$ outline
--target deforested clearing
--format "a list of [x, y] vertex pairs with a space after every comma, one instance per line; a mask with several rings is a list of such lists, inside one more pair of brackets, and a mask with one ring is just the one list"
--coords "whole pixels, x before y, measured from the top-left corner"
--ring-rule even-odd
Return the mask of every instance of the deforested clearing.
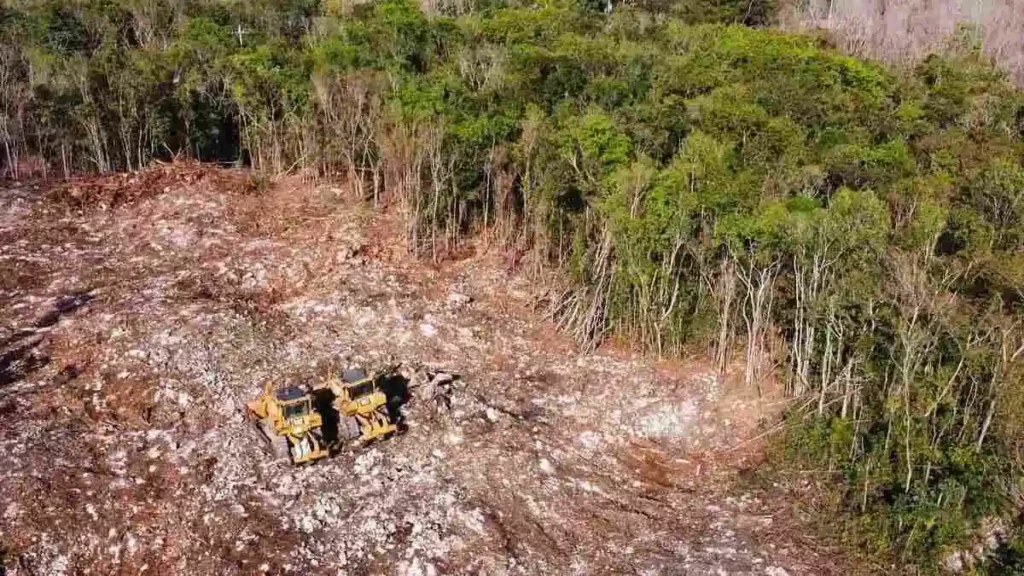
[[[412, 259], [401, 250], [395, 223], [343, 198], [339, 190], [289, 180], [257, 195], [247, 192], [245, 174], [191, 166], [170, 166], [126, 178], [89, 179], [75, 184], [84, 194], [116, 187], [136, 199], [114, 207], [80, 211], [37, 185], [3, 189], [0, 219], [5, 274], [0, 295], [4, 316], [0, 492], [0, 536], [11, 574], [134, 573], [611, 573], [845, 573], [830, 547], [808, 536], [805, 522], [782, 501], [736, 476], [762, 459], [759, 423], [774, 422], [782, 405], [779, 393], [749, 394], [734, 371], [723, 374], [700, 362], [660, 363], [614, 349], [582, 354], [534, 309], [539, 286], [507, 271], [503, 258], [471, 252], [435, 267]], [[458, 374], [447, 407], [415, 388], [403, 410], [408, 429], [401, 434], [302, 468], [272, 457], [241, 409], [266, 381], [317, 377], [332, 360], [372, 366], [394, 360]]]

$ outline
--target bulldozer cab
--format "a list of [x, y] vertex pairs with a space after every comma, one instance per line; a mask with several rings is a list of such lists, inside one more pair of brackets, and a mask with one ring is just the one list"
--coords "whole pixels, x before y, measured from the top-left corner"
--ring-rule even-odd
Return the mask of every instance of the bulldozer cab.
[[278, 389], [274, 394], [274, 398], [280, 407], [282, 418], [288, 421], [292, 421], [304, 418], [312, 412], [312, 399], [305, 391], [296, 386], [289, 386]]
[[348, 437], [358, 437], [365, 441], [385, 436], [397, 430], [389, 414], [386, 395], [379, 386], [384, 374], [380, 372], [367, 373], [364, 369], [347, 369], [341, 371], [340, 380], [336, 377], [330, 379], [330, 386], [335, 395], [334, 405], [342, 419], [342, 424]]
[[257, 423], [257, 427], [270, 443], [275, 454], [281, 456], [290, 456], [293, 463], [298, 464], [315, 460], [327, 456], [330, 452], [323, 444], [321, 436], [322, 416], [313, 408], [313, 396], [302, 386], [290, 385], [275, 388], [268, 382], [262, 395], [254, 401], [247, 404], [248, 413]]
[[346, 388], [350, 399], [354, 401], [374, 393], [376, 388], [374, 380], [367, 380], [347, 385]]
[[386, 402], [386, 397], [378, 388], [378, 374], [368, 375], [363, 369], [354, 369], [352, 370], [343, 370], [341, 376], [342, 384], [339, 396], [343, 398], [344, 402], [359, 405], [382, 403]]
[[278, 421], [274, 426], [281, 431], [286, 428], [291, 429], [292, 435], [299, 435], [309, 430], [319, 428], [322, 424], [322, 416], [313, 407], [313, 396], [304, 388], [292, 385], [279, 388], [273, 392], [273, 400], [277, 405]]

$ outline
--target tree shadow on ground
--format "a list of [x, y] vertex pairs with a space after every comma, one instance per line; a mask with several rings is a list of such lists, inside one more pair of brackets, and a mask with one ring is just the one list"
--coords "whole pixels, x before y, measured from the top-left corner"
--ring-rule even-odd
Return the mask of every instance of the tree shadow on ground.
[[[0, 340], [0, 388], [13, 384], [49, 364], [50, 357], [37, 349], [44, 339], [40, 332], [57, 324], [61, 318], [78, 310], [94, 299], [94, 295], [88, 291], [80, 291], [58, 299], [52, 308], [35, 321], [30, 328], [23, 328]], [[61, 374], [62, 378], [70, 379], [77, 375], [77, 370], [74, 366], [63, 369]]]
[[999, 545], [988, 560], [987, 564], [985, 568], [988, 574], [1006, 576], [1024, 574], [1024, 552], [1019, 543], [1015, 546], [1014, 542], [1000, 541]]

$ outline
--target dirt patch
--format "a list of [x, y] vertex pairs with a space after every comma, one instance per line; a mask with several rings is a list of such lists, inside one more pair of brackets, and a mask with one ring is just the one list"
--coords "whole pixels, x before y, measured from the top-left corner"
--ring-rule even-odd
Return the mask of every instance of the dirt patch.
[[[5, 381], [0, 387], [0, 448], [7, 458], [0, 472], [0, 545], [9, 574], [138, 573], [566, 574], [571, 573], [844, 573], [831, 550], [803, 536], [798, 523], [770, 494], [737, 487], [736, 473], [759, 455], [757, 438], [782, 406], [695, 362], [665, 364], [623, 353], [581, 354], [536, 311], [537, 288], [528, 277], [509, 273], [504, 256], [476, 248], [434, 266], [405, 256], [391, 215], [377, 217], [332, 189], [293, 181], [253, 188], [245, 174], [190, 165], [157, 167], [141, 174], [89, 180], [77, 192], [27, 187], [0, 189], [0, 236], [4, 238], [1, 336]], [[401, 411], [404, 434], [301, 468], [274, 459], [243, 415], [244, 403], [257, 395], [266, 381], [318, 376], [328, 364], [378, 366], [394, 362], [460, 374], [444, 403], [413, 381]]]

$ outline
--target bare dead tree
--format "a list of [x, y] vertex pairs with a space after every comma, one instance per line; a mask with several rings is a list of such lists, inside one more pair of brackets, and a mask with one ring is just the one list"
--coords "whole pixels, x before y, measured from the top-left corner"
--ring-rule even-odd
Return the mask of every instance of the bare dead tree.
[[746, 262], [736, 257], [736, 273], [745, 290], [742, 311], [747, 334], [746, 357], [744, 379], [746, 385], [760, 385], [766, 358], [766, 335], [771, 325], [771, 313], [774, 300], [774, 285], [781, 263], [781, 256], [774, 256], [766, 263], [756, 263], [752, 257]]
[[1012, 322], [996, 331], [995, 337], [998, 345], [998, 352], [995, 366], [992, 367], [990, 380], [988, 384], [990, 397], [988, 407], [976, 440], [975, 449], [980, 452], [993, 421], [1004, 383], [1008, 381], [1014, 370], [1019, 370], [1018, 362], [1024, 358], [1024, 321], [1017, 321]]
[[731, 346], [731, 322], [733, 315], [732, 305], [736, 297], [737, 279], [736, 261], [730, 256], [726, 255], [721, 259], [717, 276], [714, 280], [710, 280], [706, 282], [710, 291], [714, 295], [718, 312], [718, 329], [717, 344], [715, 348], [715, 361], [717, 369], [720, 373], [724, 372], [728, 363], [728, 352]]
[[9, 175], [16, 179], [19, 178], [20, 158], [22, 143], [24, 108], [28, 99], [28, 85], [22, 76], [24, 72], [24, 64], [21, 54], [14, 46], [0, 45], [0, 142], [3, 146], [4, 156], [4, 165]]
[[341, 169], [348, 183], [360, 197], [367, 197], [366, 188], [369, 183], [375, 206], [380, 202], [381, 170], [377, 139], [383, 109], [378, 79], [371, 75], [357, 75], [339, 76], [329, 73], [318, 73], [313, 76], [314, 95], [323, 132], [324, 140], [320, 154], [319, 169], [324, 175], [337, 175], [336, 158], [340, 158], [343, 165]]
[[601, 233], [600, 239], [589, 260], [590, 264], [589, 271], [590, 281], [578, 284], [563, 293], [555, 302], [553, 313], [561, 328], [567, 331], [584, 349], [593, 350], [606, 332], [608, 311], [607, 302], [615, 273], [613, 255], [613, 236], [606, 223]]
[[949, 47], [948, 42], [964, 23], [974, 27], [973, 34], [985, 53], [992, 57], [1020, 83], [1024, 81], [1024, 12], [1015, 0], [994, 0], [980, 3], [969, 0], [939, 0], [928, 2], [913, 0], [811, 0], [788, 5], [781, 19], [784, 28], [797, 30], [819, 28], [831, 31], [844, 51], [880, 60], [897, 65], [910, 65], [931, 53], [940, 52]]

